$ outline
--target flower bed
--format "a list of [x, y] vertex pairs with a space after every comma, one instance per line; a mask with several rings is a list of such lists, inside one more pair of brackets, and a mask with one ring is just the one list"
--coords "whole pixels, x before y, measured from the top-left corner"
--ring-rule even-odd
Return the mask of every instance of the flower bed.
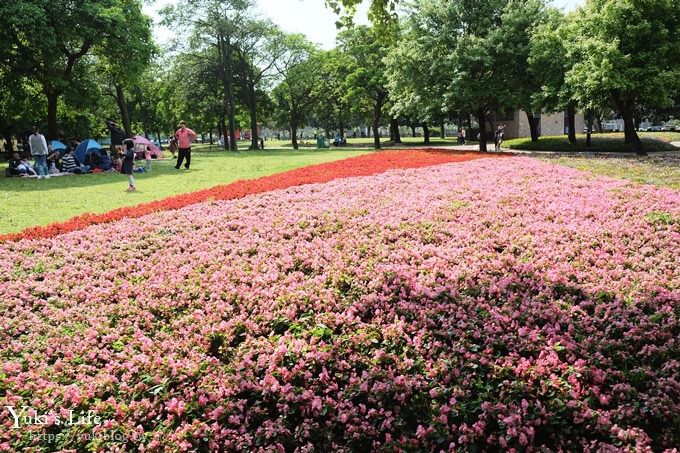
[[216, 186], [211, 188], [128, 207], [124, 207], [101, 214], [84, 213], [65, 222], [57, 222], [49, 225], [28, 228], [21, 232], [0, 235], [0, 242], [9, 240], [47, 238], [84, 228], [90, 225], [107, 223], [125, 218], [137, 218], [155, 212], [175, 209], [211, 200], [226, 200], [239, 198], [248, 195], [305, 184], [325, 182], [340, 178], [378, 174], [391, 169], [408, 168], [417, 168], [451, 162], [457, 162], [492, 157], [488, 153], [427, 150], [422, 149], [379, 152], [297, 169], [251, 180], [240, 180], [230, 184]]
[[[680, 320], [680, 193], [597, 176], [525, 158], [490, 159], [348, 179], [193, 206], [92, 227], [55, 238], [0, 244], [0, 295], [2, 327], [0, 389], [4, 405], [32, 407], [50, 425], [28, 424], [12, 430], [12, 418], [3, 412], [0, 449], [18, 451], [30, 448], [123, 451], [208, 450], [245, 451], [351, 451], [547, 449], [568, 451], [659, 450], [680, 445]], [[100, 419], [80, 425], [66, 424], [70, 413], [95, 413]]]

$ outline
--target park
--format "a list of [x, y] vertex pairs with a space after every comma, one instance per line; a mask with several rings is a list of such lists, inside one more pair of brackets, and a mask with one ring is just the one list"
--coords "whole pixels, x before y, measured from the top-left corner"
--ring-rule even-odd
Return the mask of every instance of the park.
[[0, 452], [677, 452], [680, 441], [680, 7], [676, 0], [160, 0], [17, 1], [0, 3], [0, 277]]

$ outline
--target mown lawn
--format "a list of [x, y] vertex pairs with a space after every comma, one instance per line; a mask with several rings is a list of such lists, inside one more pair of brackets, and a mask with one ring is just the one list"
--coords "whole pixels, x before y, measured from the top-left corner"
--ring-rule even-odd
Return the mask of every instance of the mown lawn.
[[[510, 149], [518, 150], [541, 151], [563, 151], [582, 152], [586, 151], [607, 152], [629, 152], [633, 150], [625, 145], [623, 133], [610, 133], [606, 134], [592, 134], [592, 145], [586, 148], [586, 134], [577, 134], [577, 143], [573, 144], [569, 143], [566, 135], [541, 137], [538, 142], [532, 142], [530, 138], [521, 138], [504, 141], [503, 146]], [[644, 146], [647, 151], [665, 151], [679, 149], [669, 143], [672, 141], [680, 141], [680, 133], [668, 132], [661, 132], [657, 133], [651, 132], [643, 132], [639, 134]]]
[[609, 158], [601, 157], [576, 157], [560, 155], [556, 156], [539, 156], [540, 159], [553, 163], [612, 177], [631, 180], [638, 183], [669, 187], [680, 191], [680, 152], [673, 154], [651, 156], [642, 158], [624, 157]]
[[[173, 160], [154, 161], [152, 173], [135, 174], [138, 190], [134, 193], [126, 193], [127, 178], [119, 173], [107, 173], [54, 177], [48, 180], [38, 180], [34, 178], [0, 178], [0, 233], [16, 232], [30, 226], [44, 225], [57, 221], [63, 221], [82, 213], [102, 213], [118, 207], [133, 205], [231, 182], [240, 179], [251, 179], [292, 169], [364, 154], [370, 151], [352, 149], [243, 151], [232, 153], [208, 149], [207, 144], [194, 147], [190, 171], [175, 170]], [[0, 170], [4, 174], [5, 163]]]

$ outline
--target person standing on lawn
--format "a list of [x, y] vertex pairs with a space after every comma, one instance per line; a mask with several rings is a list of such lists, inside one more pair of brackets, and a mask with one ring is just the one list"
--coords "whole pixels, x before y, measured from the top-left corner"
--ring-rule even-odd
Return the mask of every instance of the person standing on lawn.
[[188, 170], [190, 166], [191, 154], [191, 145], [196, 137], [196, 133], [192, 130], [186, 127], [186, 121], [180, 121], [180, 129], [176, 130], [175, 136], [178, 142], [179, 150], [177, 164], [174, 168], [179, 169], [184, 159], [186, 158], [185, 168]]
[[50, 178], [49, 171], [47, 164], [47, 157], [49, 149], [44, 136], [40, 134], [38, 126], [33, 126], [33, 133], [29, 138], [29, 142], [31, 153], [35, 160], [35, 167], [39, 179]]
[[123, 129], [118, 126], [112, 119], [107, 119], [105, 123], [110, 132], [111, 144], [111, 151], [112, 155], [116, 154], [123, 151], [122, 149], [123, 141], [125, 137], [125, 133]]
[[128, 175], [129, 186], [127, 190], [129, 192], [133, 192], [136, 190], [135, 183], [133, 175], [134, 165], [134, 142], [129, 139], [124, 140], [125, 149], [124, 156], [122, 162], [121, 169], [121, 173]]

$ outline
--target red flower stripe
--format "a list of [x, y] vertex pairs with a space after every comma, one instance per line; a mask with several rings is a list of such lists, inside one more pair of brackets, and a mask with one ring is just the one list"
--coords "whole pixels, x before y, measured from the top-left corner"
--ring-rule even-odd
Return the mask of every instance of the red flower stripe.
[[368, 176], [394, 169], [416, 168], [499, 156], [475, 152], [458, 152], [429, 149], [427, 150], [406, 150], [378, 152], [326, 163], [296, 169], [251, 180], [238, 180], [230, 184], [220, 185], [190, 193], [182, 194], [133, 206], [123, 207], [100, 214], [85, 213], [63, 222], [57, 222], [44, 226], [30, 227], [20, 232], [0, 235], [0, 242], [11, 240], [48, 238], [84, 228], [91, 225], [107, 223], [126, 218], [137, 218], [154, 212], [177, 209], [210, 200], [226, 200], [239, 198], [249, 195], [306, 184], [323, 183], [336, 179], [359, 176]]

